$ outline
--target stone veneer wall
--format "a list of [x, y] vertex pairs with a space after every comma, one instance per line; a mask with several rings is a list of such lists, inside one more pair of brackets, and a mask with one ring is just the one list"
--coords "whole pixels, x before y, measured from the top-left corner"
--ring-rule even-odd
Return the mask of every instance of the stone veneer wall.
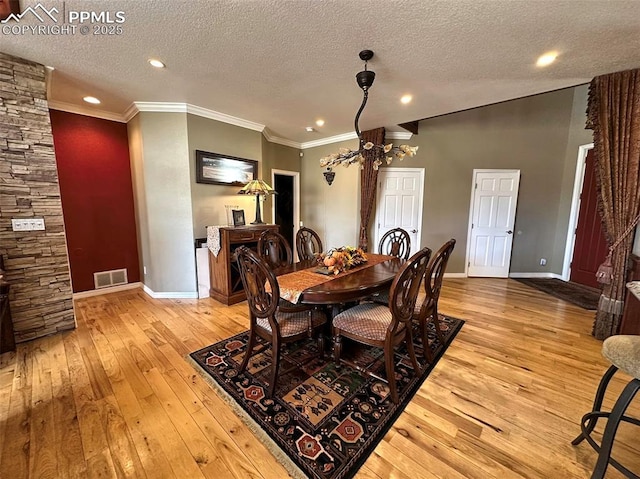
[[[43, 65], [0, 53], [0, 253], [5, 259], [6, 278], [11, 284], [10, 304], [16, 341], [24, 341], [75, 327], [75, 322], [58, 178], [48, 107], [46, 99], [45, 69]], [[13, 232], [11, 218], [44, 218], [46, 231]]]

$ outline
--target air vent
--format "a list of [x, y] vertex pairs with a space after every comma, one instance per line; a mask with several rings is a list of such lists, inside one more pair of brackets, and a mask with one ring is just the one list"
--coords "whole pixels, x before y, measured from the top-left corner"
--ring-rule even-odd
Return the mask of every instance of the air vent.
[[113, 286], [127, 284], [128, 282], [127, 277], [127, 273], [126, 269], [117, 269], [119, 270], [114, 270], [94, 273], [94, 281], [95, 289], [98, 289]]

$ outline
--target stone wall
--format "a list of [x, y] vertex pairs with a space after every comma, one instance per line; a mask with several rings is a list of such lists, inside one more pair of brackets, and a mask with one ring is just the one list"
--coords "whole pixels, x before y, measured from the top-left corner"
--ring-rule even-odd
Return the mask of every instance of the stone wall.
[[[6, 278], [11, 284], [10, 304], [17, 341], [24, 341], [75, 327], [71, 288], [58, 178], [46, 94], [45, 69], [42, 65], [0, 53], [0, 253], [5, 259]], [[11, 218], [44, 218], [46, 231], [12, 232]]]

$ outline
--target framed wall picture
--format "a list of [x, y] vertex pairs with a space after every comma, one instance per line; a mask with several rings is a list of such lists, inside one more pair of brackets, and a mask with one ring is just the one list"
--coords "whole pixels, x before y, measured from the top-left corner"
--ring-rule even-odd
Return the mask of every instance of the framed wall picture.
[[258, 162], [256, 161], [225, 155], [196, 150], [196, 183], [236, 186], [243, 186], [252, 180], [257, 179], [258, 173]]
[[245, 225], [245, 221], [244, 210], [232, 210], [233, 222], [234, 226], [243, 226]]

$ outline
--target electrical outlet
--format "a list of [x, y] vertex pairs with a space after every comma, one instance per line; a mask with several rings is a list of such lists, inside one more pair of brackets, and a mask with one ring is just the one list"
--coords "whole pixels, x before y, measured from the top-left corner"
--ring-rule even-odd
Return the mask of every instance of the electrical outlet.
[[143, 266], [143, 274], [145, 275], [147, 274], [147, 270], [146, 266]]
[[45, 224], [43, 218], [31, 218], [27, 219], [12, 219], [12, 231], [24, 231], [45, 230]]
[[540, 260], [540, 264], [541, 266], [545, 266], [547, 261], [545, 258], [541, 258]]

